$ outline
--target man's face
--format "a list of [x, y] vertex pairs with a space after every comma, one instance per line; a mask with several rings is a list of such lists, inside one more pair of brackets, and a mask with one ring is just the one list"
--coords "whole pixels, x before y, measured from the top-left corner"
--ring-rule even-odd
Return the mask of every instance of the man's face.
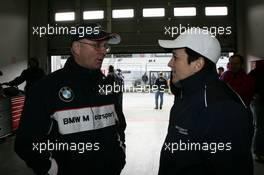
[[184, 48], [182, 49], [174, 49], [173, 51], [173, 55], [171, 59], [168, 64], [168, 65], [172, 70], [172, 82], [175, 83], [188, 77], [196, 73], [197, 71], [195, 65], [195, 61], [194, 61], [189, 64], [188, 63], [188, 57], [187, 53], [186, 53]]
[[75, 41], [73, 44], [72, 49], [75, 61], [77, 62], [77, 64], [83, 67], [94, 70], [96, 69], [100, 69], [102, 65], [104, 58], [107, 53], [107, 48], [103, 47], [107, 45], [107, 40], [101, 41], [93, 41], [86, 39], [81, 39], [83, 40]]
[[230, 65], [230, 68], [231, 72], [236, 73], [242, 68], [242, 65], [240, 59], [237, 57], [230, 57], [229, 61]]
[[218, 75], [222, 75], [222, 73], [225, 72], [221, 69], [218, 69]]

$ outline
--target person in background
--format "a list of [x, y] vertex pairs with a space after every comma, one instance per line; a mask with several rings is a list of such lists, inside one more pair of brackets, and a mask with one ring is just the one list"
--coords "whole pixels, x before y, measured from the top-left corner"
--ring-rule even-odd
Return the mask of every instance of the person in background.
[[[156, 79], [155, 84], [157, 88], [156, 92], [155, 93], [155, 108], [153, 109], [158, 109], [159, 106], [159, 109], [162, 109], [163, 103], [163, 98], [165, 90], [166, 89], [168, 88], [167, 80], [163, 77], [163, 73], [161, 71], [159, 74], [159, 77]], [[160, 104], [158, 107], [158, 103], [160, 97]]]
[[172, 71], [171, 88], [178, 88], [172, 93], [176, 93], [174, 104], [171, 109], [168, 130], [160, 155], [159, 175], [232, 175], [236, 174], [243, 175], [253, 175], [253, 161], [251, 153], [251, 145], [253, 132], [252, 117], [250, 110], [243, 103], [237, 94], [228, 86], [223, 81], [219, 80], [216, 70], [216, 63], [220, 57], [221, 49], [220, 45], [216, 37], [212, 36], [209, 31], [198, 28], [191, 28], [178, 36], [175, 40], [159, 40], [159, 45], [166, 50], [170, 50], [173, 55], [168, 64]]
[[221, 76], [221, 80], [222, 80], [231, 86], [234, 91], [241, 97], [244, 103], [248, 106], [249, 106], [253, 96], [254, 84], [254, 82], [252, 78], [248, 75], [247, 74], [243, 68], [244, 61], [244, 57], [238, 54], [235, 54], [229, 58], [230, 68], [230, 70], [228, 70]]
[[228, 62], [226, 66], [228, 72], [229, 69], [230, 71], [230, 62]]
[[252, 70], [249, 74], [254, 80], [255, 84], [253, 101], [252, 101], [251, 105], [255, 121], [255, 128], [254, 147], [255, 160], [259, 162], [264, 163], [264, 62], [262, 59], [261, 61], [257, 61], [256, 66], [256, 68]]
[[5, 83], [3, 83], [4, 85], [13, 86], [17, 86], [21, 84], [26, 81], [25, 89], [24, 89], [26, 93], [31, 89], [34, 84], [45, 76], [45, 72], [39, 66], [39, 62], [37, 58], [33, 57], [28, 59], [28, 68], [22, 71], [21, 75], [17, 77], [13, 80], [9, 82]]
[[122, 74], [118, 74], [118, 70], [116, 74], [114, 67], [111, 65], [110, 65], [108, 70], [108, 74], [106, 78], [106, 80], [107, 80], [110, 85], [111, 83], [111, 89], [115, 91], [114, 92], [118, 99], [118, 103], [120, 108], [123, 109], [123, 90], [124, 82]]
[[110, 65], [108, 69], [108, 73], [107, 76], [110, 80], [111, 77], [112, 82], [114, 82], [115, 74], [116, 76], [113, 65]]
[[122, 70], [120, 69], [115, 70], [117, 71], [117, 75], [124, 81], [124, 77], [122, 73]]
[[222, 67], [217, 68], [218, 71], [217, 72], [220, 79], [221, 77], [222, 76], [224, 72], [224, 68]]
[[122, 87], [121, 90], [121, 91], [118, 97], [119, 101], [118, 99], [120, 106], [121, 104], [121, 108], [123, 111], [123, 92], [125, 89], [124, 77], [122, 73], [122, 70], [120, 69], [115, 70], [117, 71], [116, 75], [117, 74], [118, 81], [117, 79], [119, 85]]
[[148, 82], [148, 77], [146, 72], [145, 72], [142, 77], [142, 80], [145, 86]]
[[153, 86], [154, 85], [157, 78], [154, 73], [152, 73], [150, 78], [151, 82], [151, 86]]

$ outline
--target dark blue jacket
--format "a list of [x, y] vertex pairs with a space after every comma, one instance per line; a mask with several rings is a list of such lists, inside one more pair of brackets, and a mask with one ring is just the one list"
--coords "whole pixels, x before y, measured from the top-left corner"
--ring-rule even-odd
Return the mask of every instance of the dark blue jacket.
[[[122, 110], [117, 104], [117, 99], [114, 93], [106, 95], [103, 91], [105, 84], [105, 76], [98, 70], [90, 70], [83, 68], [76, 64], [74, 60], [70, 58], [63, 69], [57, 71], [49, 75], [40, 81], [30, 90], [26, 100], [20, 125], [15, 142], [15, 152], [39, 175], [46, 174], [50, 167], [50, 162], [49, 158], [54, 158], [58, 165], [59, 170], [58, 175], [92, 174], [94, 175], [113, 174], [121, 171], [125, 163], [124, 143], [125, 139], [124, 131], [126, 127], [125, 119]], [[42, 146], [43, 150], [39, 151]]]
[[253, 175], [253, 163], [251, 155], [251, 142], [253, 130], [252, 123], [252, 117], [250, 112], [241, 99], [234, 91], [223, 82], [218, 79], [216, 72], [207, 72], [203, 70], [181, 81], [181, 91], [177, 90], [178, 94], [170, 113], [170, 117], [168, 131], [164, 144], [161, 151], [159, 175], [232, 175], [237, 174], [242, 175]]

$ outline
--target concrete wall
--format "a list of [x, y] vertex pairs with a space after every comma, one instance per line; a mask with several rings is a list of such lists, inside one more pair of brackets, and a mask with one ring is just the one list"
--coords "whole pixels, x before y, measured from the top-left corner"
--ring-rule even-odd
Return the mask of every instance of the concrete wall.
[[48, 6], [48, 0], [30, 0], [29, 7], [29, 30], [28, 28], [29, 36], [29, 44], [28, 42], [29, 48], [29, 56], [32, 57], [36, 57], [39, 59], [40, 63], [40, 67], [41, 67], [45, 70], [49, 70], [48, 50], [48, 42], [47, 36], [41, 37], [38, 35], [33, 34], [34, 32], [33, 26], [36, 30], [37, 27], [47, 26], [48, 22], [48, 11], [49, 13]]
[[2, 70], [3, 74], [0, 78], [0, 83], [11, 80], [22, 72], [23, 69], [27, 67], [26, 62], [28, 55], [28, 0], [10, 0], [8, 1], [0, 1], [0, 25], [1, 23], [0, 32], [0, 70]]
[[249, 72], [251, 68], [251, 62], [257, 60], [263, 60], [264, 58], [264, 48], [263, 50], [264, 42], [264, 19], [263, 21], [264, 13], [264, 1], [262, 0], [250, 0], [252, 1], [244, 0], [237, 0], [236, 5], [236, 10], [237, 18], [236, 16], [237, 24], [237, 52], [243, 55], [244, 55], [247, 60], [246, 65], [246, 70]]
[[264, 9], [264, 1], [262, 0], [252, 0], [250, 1], [246, 1], [247, 12], [246, 21], [247, 29], [246, 36], [246, 42], [245, 40], [246, 46], [247, 56], [249, 60], [250, 61], [258, 59], [264, 59]]

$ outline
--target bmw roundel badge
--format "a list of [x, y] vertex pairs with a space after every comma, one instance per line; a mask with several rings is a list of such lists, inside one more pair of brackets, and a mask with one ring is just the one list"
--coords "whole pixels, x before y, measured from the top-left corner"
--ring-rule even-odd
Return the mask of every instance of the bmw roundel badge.
[[62, 101], [67, 102], [71, 102], [73, 100], [74, 96], [74, 94], [71, 88], [67, 87], [62, 87], [59, 92], [59, 97]]

